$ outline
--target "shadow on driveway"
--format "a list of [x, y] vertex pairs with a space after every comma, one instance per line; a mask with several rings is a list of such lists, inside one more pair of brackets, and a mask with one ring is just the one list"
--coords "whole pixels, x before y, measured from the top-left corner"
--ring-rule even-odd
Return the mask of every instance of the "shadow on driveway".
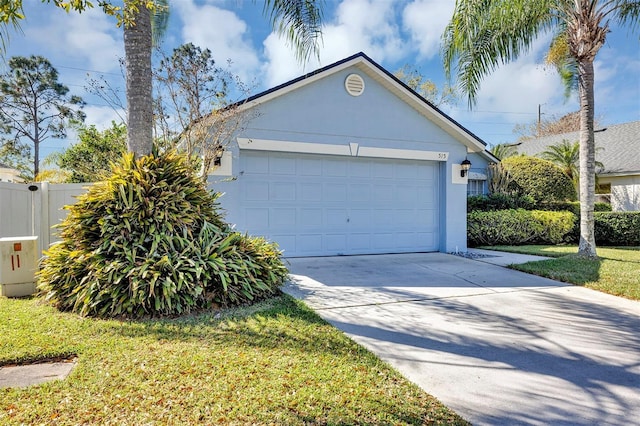
[[630, 424], [640, 417], [640, 303], [475, 261], [437, 253], [404, 255], [301, 259], [291, 259], [292, 282], [284, 290], [304, 300], [324, 318], [391, 364], [413, 381], [475, 424], [572, 424]]

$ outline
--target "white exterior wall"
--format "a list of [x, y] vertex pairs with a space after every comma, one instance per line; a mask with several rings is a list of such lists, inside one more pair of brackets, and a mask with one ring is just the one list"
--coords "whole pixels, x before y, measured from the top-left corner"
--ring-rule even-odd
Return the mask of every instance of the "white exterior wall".
[[640, 211], [640, 175], [635, 176], [623, 176], [615, 177], [607, 176], [599, 177], [599, 182], [602, 184], [611, 184], [611, 205], [613, 211]]

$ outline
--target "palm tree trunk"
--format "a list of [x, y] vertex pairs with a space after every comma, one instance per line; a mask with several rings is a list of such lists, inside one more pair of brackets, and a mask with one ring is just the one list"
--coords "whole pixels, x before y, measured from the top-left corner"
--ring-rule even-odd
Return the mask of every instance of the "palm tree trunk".
[[151, 65], [152, 39], [151, 20], [150, 11], [142, 4], [135, 15], [135, 24], [124, 24], [124, 39], [126, 70], [127, 124], [127, 144], [129, 151], [133, 152], [136, 157], [147, 155], [152, 152], [153, 142], [152, 80]]
[[580, 176], [579, 182], [580, 214], [580, 234], [578, 254], [587, 257], [596, 257], [596, 247], [594, 229], [595, 178], [595, 150], [594, 127], [594, 68], [592, 59], [585, 59], [578, 62], [580, 114], [580, 140], [579, 170]]

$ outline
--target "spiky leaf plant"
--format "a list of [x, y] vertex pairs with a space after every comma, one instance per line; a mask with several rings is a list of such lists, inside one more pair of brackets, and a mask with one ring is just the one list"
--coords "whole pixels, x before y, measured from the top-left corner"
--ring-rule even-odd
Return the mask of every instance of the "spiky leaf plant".
[[276, 246], [269, 242], [233, 232], [217, 212], [216, 194], [210, 193], [201, 179], [197, 177], [184, 155], [169, 152], [163, 154], [146, 156], [136, 160], [130, 153], [126, 155], [107, 180], [95, 184], [71, 206], [67, 217], [60, 227], [61, 241], [47, 250], [39, 276], [39, 288], [58, 308], [92, 316], [108, 317], [115, 316], [141, 317], [147, 315], [174, 315], [188, 312], [214, 302], [220, 305], [238, 304], [263, 298], [276, 292], [288, 274]]

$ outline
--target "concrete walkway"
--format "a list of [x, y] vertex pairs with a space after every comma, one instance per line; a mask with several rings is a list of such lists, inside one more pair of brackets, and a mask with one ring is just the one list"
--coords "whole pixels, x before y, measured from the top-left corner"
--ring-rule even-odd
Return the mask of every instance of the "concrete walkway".
[[0, 388], [11, 387], [23, 388], [55, 380], [63, 380], [69, 375], [76, 363], [75, 359], [67, 361], [45, 362], [26, 365], [0, 367]]
[[285, 288], [286, 292], [303, 300], [325, 319], [392, 365], [408, 378], [476, 425], [514, 425], [518, 424], [561, 425], [626, 425], [636, 423], [640, 417], [640, 303], [526, 274], [495, 265], [521, 262], [525, 258], [492, 252], [497, 257], [475, 260], [439, 253], [290, 259], [291, 281]]

